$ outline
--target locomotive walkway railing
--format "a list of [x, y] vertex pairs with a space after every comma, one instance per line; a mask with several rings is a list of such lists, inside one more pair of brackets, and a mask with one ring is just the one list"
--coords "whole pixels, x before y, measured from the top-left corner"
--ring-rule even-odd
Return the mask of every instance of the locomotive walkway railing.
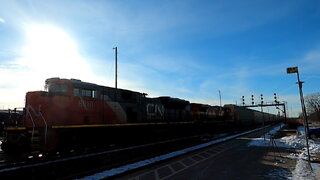
[[30, 110], [29, 112], [30, 107], [33, 108], [31, 106], [27, 106], [26, 111], [27, 111], [27, 115], [29, 115], [33, 125], [32, 130], [32, 134], [31, 141], [33, 141], [34, 133], [35, 124], [32, 116], [31, 115]]
[[38, 112], [35, 111], [33, 107], [29, 105], [26, 109], [27, 109], [27, 114], [29, 114], [31, 120], [33, 125], [32, 132], [32, 136], [31, 140], [33, 141], [34, 133], [35, 125], [34, 120], [30, 112], [30, 109], [36, 116], [41, 117], [41, 118], [43, 121], [45, 125], [45, 143], [46, 145], [47, 135], [47, 130], [48, 128], [47, 123], [40, 110], [41, 106], [39, 106], [39, 108]]

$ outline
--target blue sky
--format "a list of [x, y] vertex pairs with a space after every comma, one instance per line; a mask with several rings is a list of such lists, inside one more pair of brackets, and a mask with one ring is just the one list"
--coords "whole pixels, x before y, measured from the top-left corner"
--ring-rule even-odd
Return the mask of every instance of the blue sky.
[[213, 105], [219, 104], [219, 89], [222, 95], [222, 104], [239, 103], [244, 94], [249, 104], [249, 96], [264, 94], [265, 101], [272, 101], [274, 91], [278, 94], [279, 100], [288, 102], [289, 115], [297, 115], [300, 109], [296, 75], [286, 75], [286, 67], [299, 66], [301, 79], [305, 81], [304, 94], [319, 92], [320, 85], [320, 1], [293, 0], [283, 1], [261, 0], [199, 1], [193, 0], [135, 1], [123, 0], [87, 1], [81, 0], [71, 1], [8, 1], [0, 0], [0, 108], [23, 106], [25, 92], [43, 89], [45, 79], [51, 77], [75, 78], [103, 85], [114, 86], [114, 52], [112, 48], [117, 46], [119, 53], [119, 87], [147, 93], [152, 97], [165, 95]]

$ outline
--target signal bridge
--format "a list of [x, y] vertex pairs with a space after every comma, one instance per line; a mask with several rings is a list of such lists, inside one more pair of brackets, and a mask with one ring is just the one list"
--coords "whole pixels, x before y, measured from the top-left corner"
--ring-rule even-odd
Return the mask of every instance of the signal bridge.
[[[277, 107], [275, 108], [283, 112], [285, 120], [285, 122], [287, 121], [286, 112], [286, 102], [281, 102], [281, 103], [278, 101], [270, 103], [268, 103], [264, 104], [263, 102], [259, 104], [255, 104], [253, 102], [252, 105], [245, 105], [243, 102], [242, 107], [261, 107], [261, 111], [263, 112], [262, 106], [263, 107], [267, 107], [272, 106]], [[282, 109], [279, 108], [279, 106], [282, 106]]]

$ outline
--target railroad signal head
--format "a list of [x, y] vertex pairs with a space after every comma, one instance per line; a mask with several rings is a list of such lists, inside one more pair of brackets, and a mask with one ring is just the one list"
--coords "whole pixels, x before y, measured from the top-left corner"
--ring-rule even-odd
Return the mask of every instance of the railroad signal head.
[[260, 95], [261, 103], [262, 105], [263, 103], [263, 94]]
[[251, 95], [252, 99], [251, 97], [252, 103], [253, 106], [254, 104], [254, 95]]

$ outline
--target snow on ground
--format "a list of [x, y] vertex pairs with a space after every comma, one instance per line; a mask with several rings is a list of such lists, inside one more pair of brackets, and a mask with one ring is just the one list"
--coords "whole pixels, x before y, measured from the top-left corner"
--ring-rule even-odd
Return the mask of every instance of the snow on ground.
[[272, 129], [267, 133], [259, 138], [256, 138], [251, 141], [248, 145], [249, 146], [264, 146], [268, 147], [270, 144], [270, 138], [280, 130], [284, 125], [282, 124]]
[[[297, 131], [298, 131], [297, 135], [287, 136], [283, 137], [279, 139], [274, 139], [274, 141], [278, 147], [288, 148], [292, 149], [296, 149], [298, 154], [293, 153], [286, 157], [297, 161], [295, 169], [292, 171], [292, 175], [287, 176], [288, 179], [299, 180], [316, 180], [315, 173], [320, 170], [320, 165], [315, 163], [311, 163], [312, 168], [313, 172], [310, 171], [310, 167], [307, 160], [307, 152], [304, 129], [303, 127], [298, 127]], [[271, 138], [276, 132], [280, 130], [280, 126], [271, 129], [272, 130], [265, 134], [265, 141], [263, 136], [254, 139], [248, 143], [248, 146], [260, 146], [269, 147], [271, 144]], [[320, 142], [316, 142], [309, 139], [309, 148], [310, 154], [320, 152]], [[280, 177], [284, 174], [282, 172], [277, 175]], [[276, 171], [271, 174], [274, 178]]]
[[260, 176], [264, 178], [262, 179], [267, 179], [282, 180], [286, 180], [289, 178], [287, 177], [291, 175], [291, 173], [283, 169], [272, 169], [268, 174]]

